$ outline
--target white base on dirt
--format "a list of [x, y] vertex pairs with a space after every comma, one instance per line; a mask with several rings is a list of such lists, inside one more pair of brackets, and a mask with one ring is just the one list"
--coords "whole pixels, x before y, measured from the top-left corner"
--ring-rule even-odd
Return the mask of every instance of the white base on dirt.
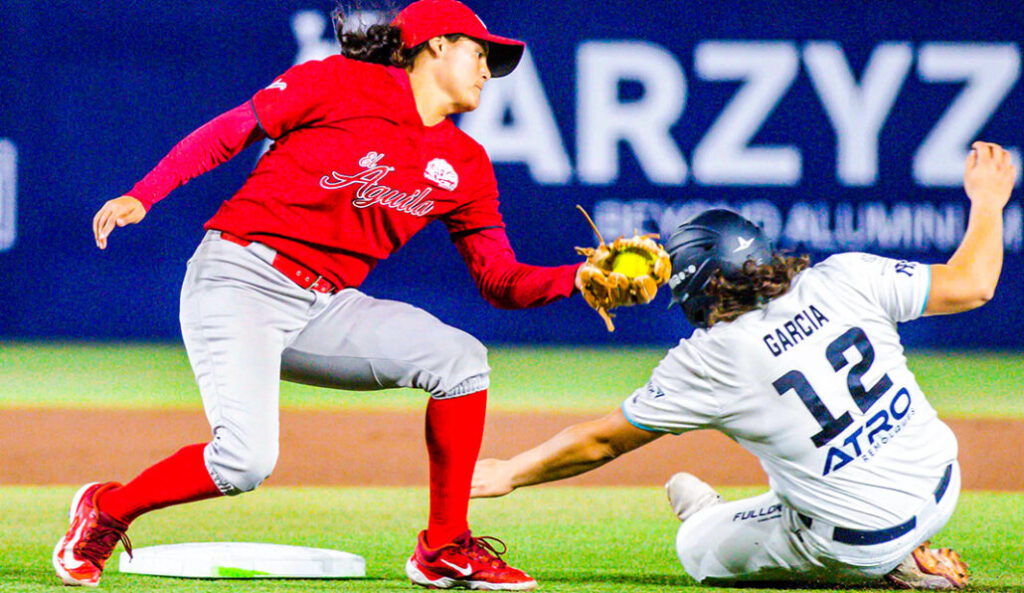
[[122, 573], [192, 578], [365, 578], [365, 561], [363, 557], [345, 552], [327, 549], [258, 543], [222, 542], [207, 542], [155, 546], [135, 549], [131, 558], [123, 551], [120, 556], [119, 569]]

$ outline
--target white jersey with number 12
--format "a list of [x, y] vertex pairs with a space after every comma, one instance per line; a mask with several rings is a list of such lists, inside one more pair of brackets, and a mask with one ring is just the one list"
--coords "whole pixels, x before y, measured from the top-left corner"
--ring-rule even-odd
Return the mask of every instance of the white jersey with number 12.
[[922, 316], [930, 287], [929, 265], [895, 260], [859, 253], [835, 255], [797, 275], [789, 292], [731, 322], [698, 331], [669, 351], [653, 372], [650, 380], [623, 403], [622, 409], [629, 421], [644, 429], [680, 433], [699, 428], [719, 429], [759, 458], [779, 499], [801, 513], [839, 525], [869, 529], [884, 528], [904, 521], [933, 495], [938, 477], [958, 453], [954, 433], [939, 419], [908, 368], [896, 325]]

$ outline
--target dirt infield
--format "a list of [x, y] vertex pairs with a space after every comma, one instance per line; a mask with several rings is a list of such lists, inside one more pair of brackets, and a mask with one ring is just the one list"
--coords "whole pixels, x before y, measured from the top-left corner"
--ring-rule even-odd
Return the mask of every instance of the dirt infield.
[[[209, 440], [209, 430], [202, 412], [25, 410], [9, 409], [0, 412], [0, 484], [76, 484], [96, 480], [127, 480], [147, 466], [187, 444]], [[332, 412], [284, 411], [281, 415], [281, 455], [270, 485], [427, 485], [427, 464], [422, 415], [416, 413]], [[717, 432], [700, 431], [679, 437], [665, 437], [592, 473], [560, 483], [586, 485], [660, 485], [674, 472], [686, 469], [715, 485], [756, 485], [768, 482], [754, 457]], [[1024, 455], [1024, 420], [948, 420], [959, 439], [964, 488], [979, 490], [1024, 490], [1024, 473], [1012, 469]], [[571, 424], [590, 417], [562, 414], [530, 414], [490, 413], [483, 446], [483, 455], [505, 457], [538, 443]]]

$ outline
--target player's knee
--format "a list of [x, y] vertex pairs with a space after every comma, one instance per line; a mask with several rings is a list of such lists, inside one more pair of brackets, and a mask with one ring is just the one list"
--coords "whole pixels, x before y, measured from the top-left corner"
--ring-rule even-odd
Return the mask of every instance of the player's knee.
[[447, 395], [453, 397], [479, 391], [488, 387], [490, 380], [490, 368], [487, 364], [487, 348], [480, 341], [466, 333], [460, 332], [462, 338], [458, 343], [459, 349], [454, 354], [453, 368], [451, 377], [451, 386], [445, 390]]
[[207, 455], [207, 464], [214, 481], [226, 494], [234, 494], [252, 491], [268, 478], [276, 465], [279, 451], [276, 439], [271, 442], [253, 440], [258, 442], [226, 437], [221, 433], [216, 436]]
[[475, 369], [474, 374], [487, 369], [487, 348], [471, 334], [447, 325], [444, 332], [436, 346], [441, 357], [449, 364], [456, 364], [469, 368]]
[[487, 360], [487, 348], [478, 340], [469, 334], [463, 333], [463, 338], [460, 343], [460, 350], [458, 354], [461, 365], [473, 374], [484, 374], [488, 373], [490, 369]]
[[483, 390], [489, 386], [489, 374], [490, 368], [487, 361], [487, 349], [481, 342], [466, 332], [452, 328], [449, 338], [446, 342], [446, 360], [442, 374], [443, 378], [441, 392], [433, 395], [443, 397], [455, 397]]
[[235, 486], [239, 491], [244, 492], [252, 491], [266, 480], [271, 474], [276, 465], [278, 454], [277, 448], [276, 447], [271, 451], [264, 451], [254, 452], [247, 458], [243, 459], [243, 464], [239, 473]]

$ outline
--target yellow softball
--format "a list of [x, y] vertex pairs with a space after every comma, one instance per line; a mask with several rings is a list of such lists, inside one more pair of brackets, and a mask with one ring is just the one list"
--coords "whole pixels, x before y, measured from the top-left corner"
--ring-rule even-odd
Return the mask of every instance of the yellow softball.
[[620, 273], [629, 278], [635, 278], [642, 275], [648, 274], [649, 267], [647, 262], [647, 258], [642, 254], [630, 251], [624, 251], [616, 256], [613, 262], [612, 268], [614, 272]]

